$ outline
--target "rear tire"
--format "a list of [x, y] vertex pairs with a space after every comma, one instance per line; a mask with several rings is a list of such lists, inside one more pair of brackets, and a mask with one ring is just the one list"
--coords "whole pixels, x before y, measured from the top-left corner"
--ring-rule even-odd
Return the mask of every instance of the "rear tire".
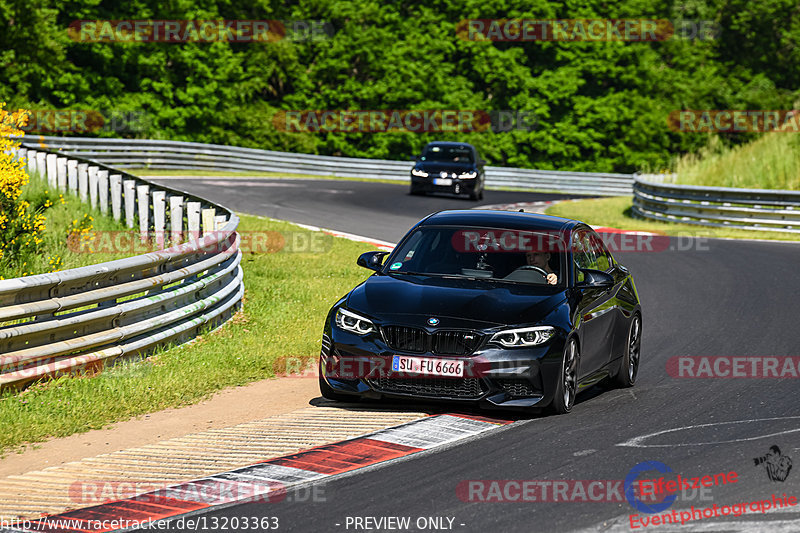
[[638, 371], [640, 357], [641, 335], [641, 315], [635, 314], [632, 320], [627, 341], [626, 350], [617, 373], [611, 381], [616, 387], [623, 388], [632, 387], [635, 383]]
[[573, 337], [567, 341], [562, 359], [558, 382], [553, 400], [549, 409], [552, 414], [561, 415], [571, 412], [577, 392], [577, 371], [580, 357], [577, 343]]

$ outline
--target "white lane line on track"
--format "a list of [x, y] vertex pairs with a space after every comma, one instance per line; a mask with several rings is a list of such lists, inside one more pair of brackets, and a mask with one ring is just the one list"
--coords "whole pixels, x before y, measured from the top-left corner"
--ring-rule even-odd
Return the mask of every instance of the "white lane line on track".
[[320, 231], [333, 236], [340, 237], [353, 241], [371, 244], [385, 251], [391, 251], [397, 244], [369, 237], [323, 228], [316, 226], [297, 223], [292, 223], [298, 226], [313, 231]]
[[796, 428], [778, 432], [750, 437], [745, 437], [734, 439], [693, 443], [646, 444], [643, 443], [646, 439], [670, 433], [681, 431], [724, 425], [745, 424], [757, 422], [794, 419], [800, 419], [800, 416], [788, 416], [784, 417], [779, 417], [741, 420], [737, 421], [719, 422], [686, 426], [664, 430], [636, 437], [615, 445], [617, 446], [628, 447], [650, 448], [661, 447], [696, 446], [714, 444], [720, 444], [740, 442], [757, 440], [792, 433], [800, 432], [800, 428]]

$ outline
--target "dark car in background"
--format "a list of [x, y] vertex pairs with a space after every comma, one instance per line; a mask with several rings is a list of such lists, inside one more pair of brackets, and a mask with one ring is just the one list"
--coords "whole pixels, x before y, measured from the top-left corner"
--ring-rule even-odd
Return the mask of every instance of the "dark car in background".
[[411, 181], [410, 194], [415, 195], [431, 192], [445, 192], [457, 195], [468, 195], [472, 201], [482, 200], [485, 183], [484, 163], [473, 146], [467, 143], [451, 142], [432, 142], [425, 146], [421, 154], [415, 158], [416, 162], [411, 171]]
[[640, 300], [631, 273], [611, 256], [600, 237], [587, 225], [579, 221], [529, 213], [482, 210], [452, 210], [429, 215], [411, 229], [392, 252], [368, 252], [358, 257], [358, 264], [375, 272], [332, 306], [325, 322], [319, 366], [321, 395], [329, 399], [346, 401], [361, 398], [413, 398], [467, 402], [487, 408], [538, 410], [546, 406], [556, 413], [569, 413], [579, 391], [605, 379], [623, 388], [633, 386], [638, 372], [642, 325]]

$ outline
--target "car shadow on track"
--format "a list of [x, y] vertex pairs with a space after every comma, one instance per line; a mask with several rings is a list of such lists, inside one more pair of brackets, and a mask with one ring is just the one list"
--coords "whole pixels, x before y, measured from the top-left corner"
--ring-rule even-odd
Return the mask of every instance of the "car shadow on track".
[[[349, 411], [372, 412], [376, 413], [405, 411], [410, 412], [424, 412], [430, 415], [445, 414], [462, 414], [468, 416], [491, 418], [513, 421], [518, 421], [552, 417], [544, 408], [541, 412], [494, 409], [481, 409], [476, 406], [465, 405], [460, 403], [449, 403], [445, 401], [427, 401], [416, 399], [386, 399], [382, 400], [364, 399], [359, 401], [345, 402], [330, 400], [320, 396], [310, 400], [309, 405], [316, 407], [322, 407], [335, 408]], [[575, 400], [576, 406], [609, 392], [619, 389], [600, 383], [579, 392]]]
[[505, 410], [487, 410], [458, 404], [454, 405], [440, 402], [427, 402], [416, 400], [364, 400], [356, 402], [344, 402], [329, 400], [322, 397], [316, 397], [309, 401], [309, 406], [335, 408], [348, 411], [373, 412], [377, 414], [385, 412], [423, 412], [430, 415], [447, 414], [459, 414], [476, 417], [493, 418], [512, 421], [525, 420], [546, 416], [545, 414], [518, 412]]

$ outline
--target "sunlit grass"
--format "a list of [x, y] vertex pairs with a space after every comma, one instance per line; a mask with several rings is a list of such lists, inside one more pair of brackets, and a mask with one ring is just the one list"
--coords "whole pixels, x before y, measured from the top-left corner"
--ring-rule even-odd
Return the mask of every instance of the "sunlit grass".
[[711, 137], [707, 146], [696, 153], [686, 155], [678, 159], [676, 166], [677, 183], [695, 185], [764, 189], [800, 190], [800, 134], [789, 132], [773, 132], [765, 134], [753, 142], [731, 148], [724, 147], [717, 136]]

